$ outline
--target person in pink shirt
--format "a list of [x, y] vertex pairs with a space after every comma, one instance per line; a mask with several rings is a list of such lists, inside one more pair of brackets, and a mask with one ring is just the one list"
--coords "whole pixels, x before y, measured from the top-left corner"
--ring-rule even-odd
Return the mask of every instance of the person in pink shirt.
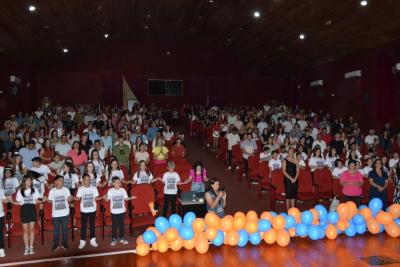
[[347, 201], [352, 201], [358, 206], [356, 207], [360, 206], [361, 202], [362, 188], [364, 182], [362, 174], [357, 170], [355, 161], [350, 161], [348, 165], [348, 171], [343, 172], [340, 178], [340, 182], [342, 186], [342, 192], [344, 196], [344, 200]]
[[72, 149], [67, 153], [67, 156], [71, 158], [74, 166], [77, 169], [79, 169], [81, 174], [83, 174], [83, 170], [86, 162], [87, 162], [88, 158], [86, 153], [85, 151], [81, 149], [79, 142], [75, 141], [72, 145]]
[[207, 176], [207, 172], [200, 161], [198, 161], [194, 164], [193, 169], [190, 170], [189, 177], [187, 181], [188, 182], [192, 181], [192, 184], [191, 191], [196, 192], [205, 192], [205, 184], [208, 180]]

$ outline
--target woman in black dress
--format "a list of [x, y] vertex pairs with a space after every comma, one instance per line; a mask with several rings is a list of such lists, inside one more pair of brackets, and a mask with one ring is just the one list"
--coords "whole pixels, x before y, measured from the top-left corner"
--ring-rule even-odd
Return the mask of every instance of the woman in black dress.
[[286, 196], [286, 205], [288, 211], [291, 207], [295, 207], [295, 203], [297, 198], [298, 185], [299, 165], [294, 152], [293, 148], [289, 148], [287, 157], [282, 163], [282, 168], [284, 175], [284, 184]]

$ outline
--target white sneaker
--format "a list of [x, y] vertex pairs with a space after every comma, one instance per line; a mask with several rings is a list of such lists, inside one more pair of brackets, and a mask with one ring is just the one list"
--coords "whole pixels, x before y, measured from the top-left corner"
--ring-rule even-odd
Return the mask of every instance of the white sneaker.
[[5, 257], [5, 254], [4, 249], [0, 249], [0, 257]]
[[79, 245], [78, 249], [83, 249], [85, 247], [86, 243], [86, 241], [82, 240], [81, 239]]
[[111, 243], [110, 244], [111, 246], [115, 246], [117, 242], [116, 239], [113, 239]]
[[33, 247], [30, 247], [29, 250], [29, 255], [33, 255], [34, 254], [34, 250]]
[[93, 247], [98, 247], [98, 244], [96, 242], [96, 238], [92, 238], [90, 241], [90, 245]]
[[126, 239], [122, 239], [121, 238], [120, 243], [124, 244], [128, 244], [128, 241]]
[[29, 255], [30, 250], [29, 247], [25, 247], [24, 255]]

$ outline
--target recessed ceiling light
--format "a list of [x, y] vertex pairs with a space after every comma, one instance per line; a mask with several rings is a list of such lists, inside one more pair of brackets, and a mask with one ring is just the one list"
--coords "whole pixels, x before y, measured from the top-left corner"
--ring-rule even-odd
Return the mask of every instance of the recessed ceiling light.
[[364, 0], [360, 2], [360, 5], [363, 6], [367, 6], [368, 2], [369, 1]]
[[172, 53], [170, 51], [166, 51], [166, 55], [168, 56]]
[[70, 51], [66, 48], [63, 48], [62, 52], [63, 50], [63, 53], [68, 53]]
[[305, 34], [301, 33], [303, 34], [299, 34], [299, 38], [300, 40], [304, 40], [305, 38]]
[[29, 5], [28, 9], [31, 13], [32, 12], [36, 11], [36, 7], [33, 5]]
[[107, 33], [105, 33], [104, 36], [104, 38], [109, 38], [109, 34]]
[[255, 18], [259, 18], [260, 16], [260, 12], [259, 11], [255, 11], [253, 14], [253, 15]]
[[213, 3], [213, 0], [209, 0], [210, 3]]

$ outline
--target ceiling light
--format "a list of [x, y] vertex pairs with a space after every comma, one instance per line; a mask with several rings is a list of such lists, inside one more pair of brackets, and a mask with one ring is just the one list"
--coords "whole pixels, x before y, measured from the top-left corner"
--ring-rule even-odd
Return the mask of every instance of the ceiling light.
[[260, 12], [259, 11], [255, 11], [253, 14], [253, 15], [255, 18], [259, 18], [260, 16]]
[[36, 7], [33, 5], [29, 5], [28, 9], [31, 13], [32, 12], [36, 11]]
[[105, 33], [104, 36], [104, 38], [109, 38], [109, 34], [107, 33]]
[[63, 48], [62, 52], [63, 50], [63, 53], [68, 53], [70, 51], [66, 48]]
[[299, 34], [299, 38], [300, 40], [304, 40], [305, 38], [305, 34], [301, 33], [303, 34]]
[[209, 0], [210, 3], [213, 3], [213, 0]]
[[331, 20], [328, 20], [324, 23], [328, 26], [332, 24], [332, 21]]
[[360, 5], [363, 6], [367, 6], [368, 2], [369, 1], [364, 0], [360, 2]]

